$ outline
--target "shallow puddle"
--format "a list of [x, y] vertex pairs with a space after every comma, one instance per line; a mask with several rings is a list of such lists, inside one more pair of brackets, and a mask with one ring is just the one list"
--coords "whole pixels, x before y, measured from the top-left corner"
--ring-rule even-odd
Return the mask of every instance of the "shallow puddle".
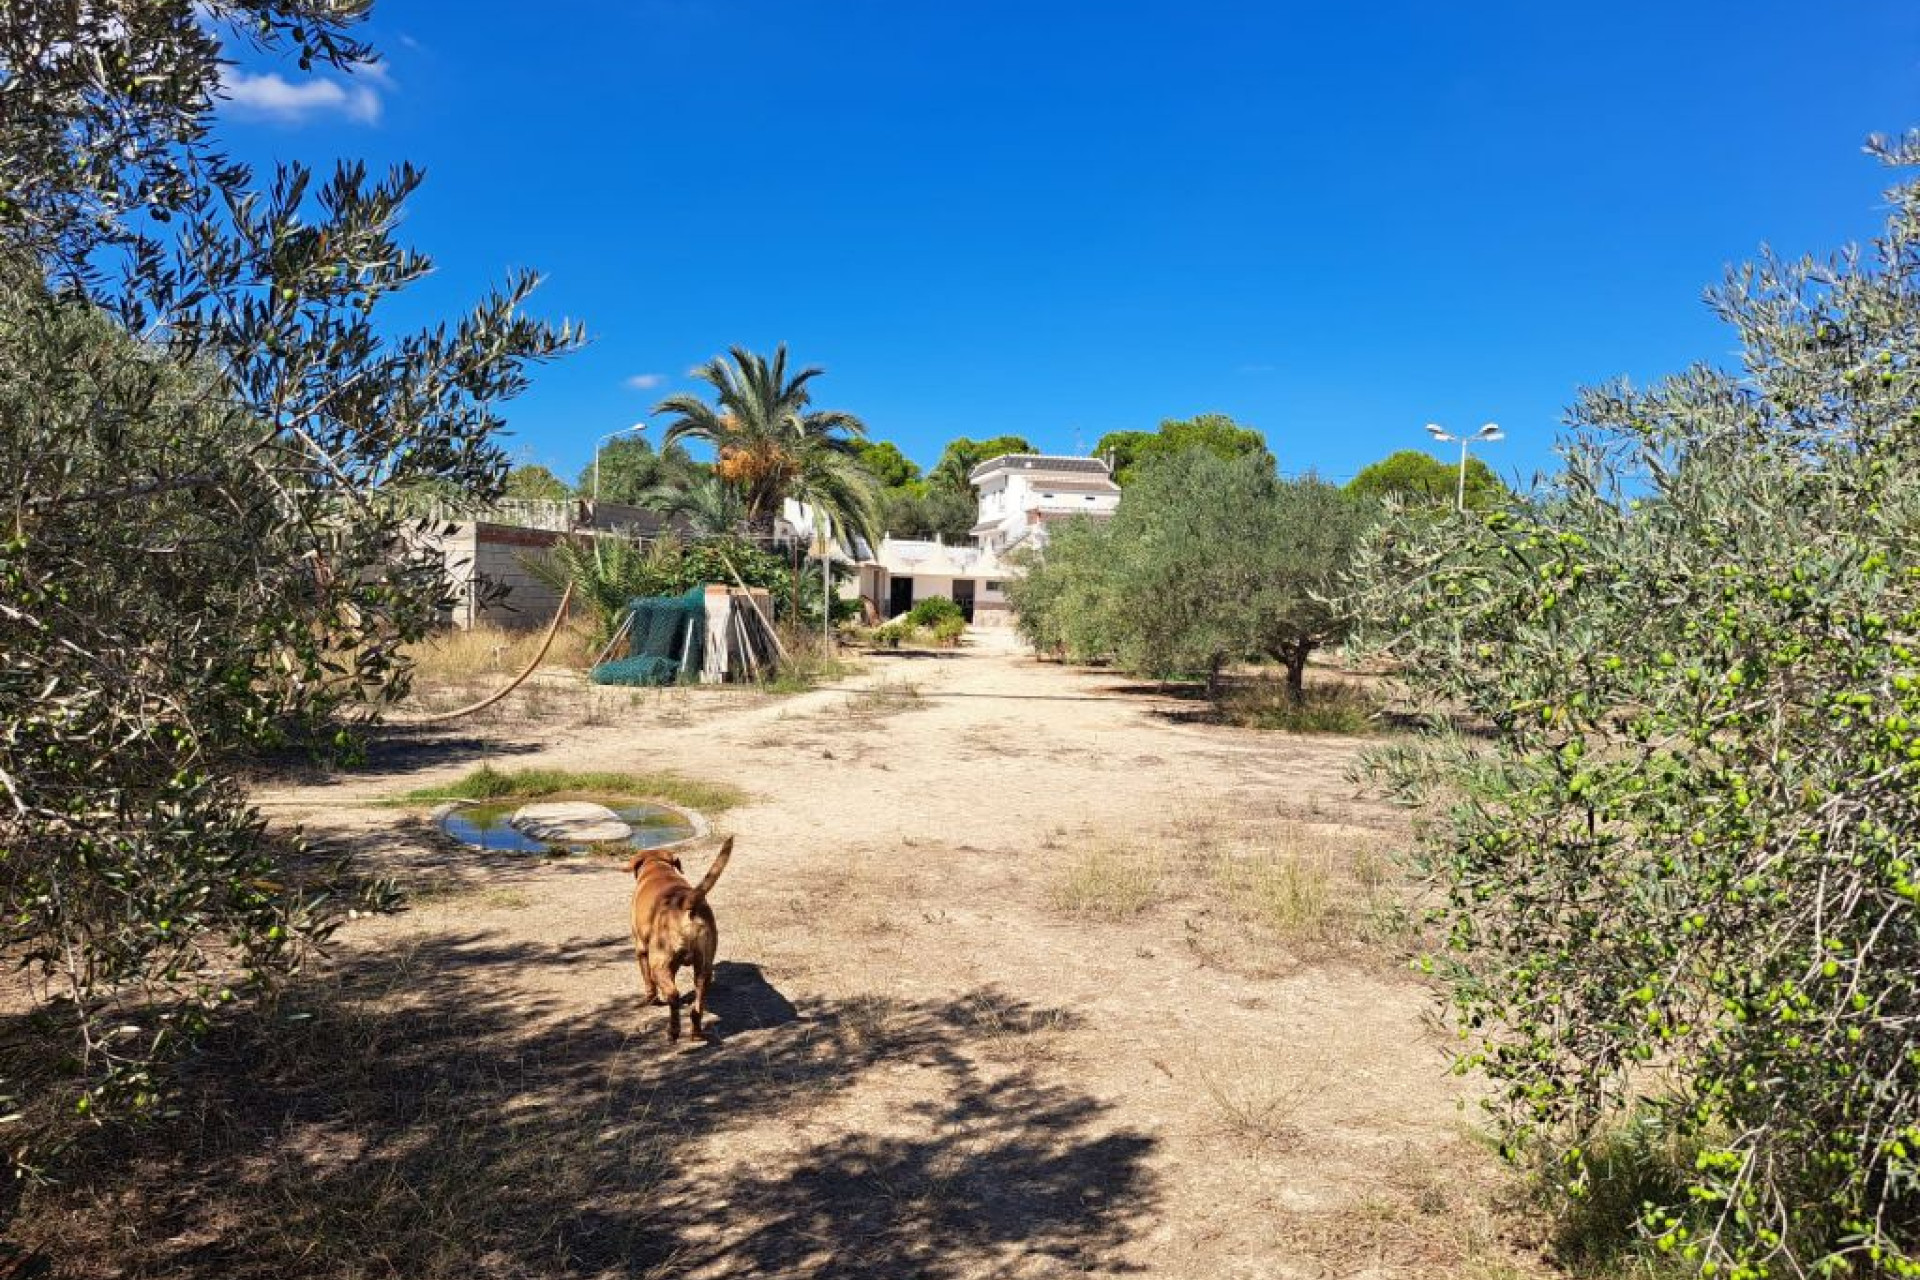
[[[469, 845], [490, 850], [542, 854], [585, 849], [585, 845], [561, 845], [534, 838], [511, 825], [511, 818], [527, 801], [511, 801], [463, 805], [449, 811], [438, 819], [440, 828], [455, 839]], [[658, 804], [602, 799], [594, 801], [611, 810], [633, 830], [631, 836], [621, 843], [640, 849], [654, 848], [691, 838], [698, 833], [685, 814]]]

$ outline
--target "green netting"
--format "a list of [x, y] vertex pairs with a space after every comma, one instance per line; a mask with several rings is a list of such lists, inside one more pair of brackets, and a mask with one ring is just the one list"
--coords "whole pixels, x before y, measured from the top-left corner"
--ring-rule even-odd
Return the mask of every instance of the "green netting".
[[705, 588], [696, 586], [680, 596], [639, 598], [629, 601], [628, 612], [631, 619], [627, 656], [600, 664], [589, 674], [594, 683], [625, 685], [666, 685], [697, 676], [701, 668], [705, 638]]

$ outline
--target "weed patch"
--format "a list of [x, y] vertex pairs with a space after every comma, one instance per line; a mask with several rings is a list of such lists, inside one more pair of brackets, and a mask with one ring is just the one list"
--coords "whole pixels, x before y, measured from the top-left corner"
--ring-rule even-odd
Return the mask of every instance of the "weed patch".
[[1364, 735], [1379, 730], [1379, 707], [1373, 699], [1356, 686], [1344, 683], [1309, 685], [1297, 701], [1280, 681], [1263, 680], [1233, 687], [1221, 698], [1218, 710], [1222, 722], [1239, 727], [1283, 732]]

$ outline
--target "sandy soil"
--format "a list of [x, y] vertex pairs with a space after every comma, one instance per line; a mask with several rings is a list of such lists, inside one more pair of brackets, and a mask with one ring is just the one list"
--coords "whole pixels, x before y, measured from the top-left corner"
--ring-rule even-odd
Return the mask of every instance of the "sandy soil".
[[[1181, 705], [1107, 674], [1039, 664], [991, 634], [953, 655], [874, 657], [857, 680], [784, 700], [728, 691], [600, 692], [584, 712], [555, 691], [411, 749], [387, 748], [367, 771], [270, 787], [262, 797], [275, 818], [353, 843], [426, 893], [404, 914], [356, 921], [341, 935], [332, 963], [389, 973], [385, 997], [419, 1011], [414, 1030], [386, 1048], [397, 1081], [433, 1080], [475, 1136], [480, 1168], [543, 1240], [472, 1258], [472, 1274], [1009, 1277], [1124, 1274], [1247, 1278], [1523, 1275], [1541, 1267], [1495, 1204], [1507, 1190], [1427, 1019], [1432, 1000], [1388, 942], [1284, 938], [1243, 928], [1182, 873], [1189, 847], [1316, 832], [1349, 849], [1390, 849], [1404, 832], [1399, 814], [1363, 798], [1346, 777], [1357, 743], [1185, 724]], [[717, 821], [738, 848], [713, 897], [722, 935], [711, 1046], [670, 1052], [661, 1009], [640, 1008], [625, 922], [629, 883], [617, 865], [453, 854], [370, 800], [462, 774], [484, 759], [498, 766], [671, 770], [738, 783], [752, 798]], [[1085, 919], [1055, 905], [1062, 870], [1094, 846], [1160, 852], [1171, 875], [1160, 900], [1118, 920]], [[361, 1131], [319, 1105], [287, 1117], [285, 1139], [340, 1160], [413, 1160], [399, 1134]], [[564, 1137], [565, 1170], [528, 1157]], [[697, 877], [711, 846], [686, 857]]]

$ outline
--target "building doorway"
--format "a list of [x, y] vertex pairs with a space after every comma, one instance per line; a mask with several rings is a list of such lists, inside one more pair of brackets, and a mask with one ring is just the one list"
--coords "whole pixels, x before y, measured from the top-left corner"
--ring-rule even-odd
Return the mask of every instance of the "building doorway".
[[956, 580], [952, 584], [952, 598], [959, 607], [966, 622], [970, 625], [974, 619], [975, 583], [971, 580]]
[[909, 611], [913, 604], [913, 580], [911, 576], [891, 578], [889, 590], [888, 619], [897, 617]]

